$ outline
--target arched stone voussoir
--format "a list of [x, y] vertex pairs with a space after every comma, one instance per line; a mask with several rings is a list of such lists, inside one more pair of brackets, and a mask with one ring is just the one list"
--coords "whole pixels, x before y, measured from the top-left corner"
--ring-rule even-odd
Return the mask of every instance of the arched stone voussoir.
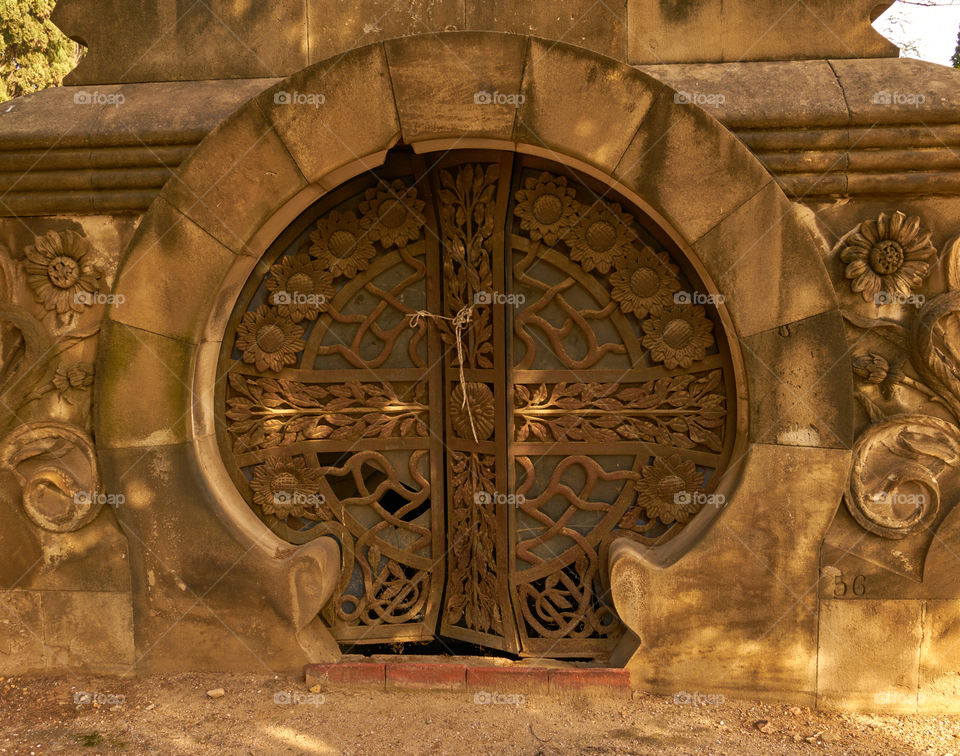
[[106, 319], [101, 329], [94, 404], [96, 409], [96, 441], [98, 450], [116, 448], [146, 448], [183, 443], [189, 440], [192, 391], [190, 385], [194, 345]]
[[486, 32], [452, 32], [441, 36], [429, 35], [399, 38], [384, 43], [404, 142], [414, 145], [442, 140], [455, 149], [459, 139], [490, 139], [508, 142], [512, 140], [529, 41], [523, 36]]
[[215, 298], [225, 276], [238, 260], [236, 255], [188, 217], [163, 199], [157, 199], [142, 220], [119, 270], [114, 288], [115, 304], [108, 308], [107, 316], [110, 320], [170, 338], [195, 344], [200, 342], [209, 314], [209, 303]]
[[308, 183], [273, 126], [255, 104], [248, 103], [229, 117], [207, 136], [167, 183], [159, 196], [185, 214], [235, 253], [247, 252], [246, 242], [272, 215], [278, 203], [282, 203], [304, 188]]
[[311, 184], [347, 165], [370, 157], [369, 168], [382, 163], [382, 154], [400, 140], [400, 127], [384, 47], [378, 43], [353, 50], [309, 67], [266, 90], [252, 101], [263, 113], [292, 156], [305, 179]]
[[761, 191], [773, 178], [756, 158], [731, 132], [699, 106], [685, 103], [689, 98], [664, 85], [613, 172], [614, 176], [673, 225], [688, 244], [693, 244], [730, 214]]
[[514, 136], [515, 141], [526, 146], [525, 150], [563, 161], [573, 157], [607, 174], [612, 173], [647, 117], [650, 109], [664, 85], [655, 79], [619, 62], [578, 47], [531, 37], [524, 67], [522, 95]]
[[823, 261], [829, 252], [829, 247], [805, 209], [789, 200], [776, 182], [769, 182], [693, 244], [694, 251], [721, 292], [738, 334], [743, 338], [815, 316], [838, 307], [837, 296]]

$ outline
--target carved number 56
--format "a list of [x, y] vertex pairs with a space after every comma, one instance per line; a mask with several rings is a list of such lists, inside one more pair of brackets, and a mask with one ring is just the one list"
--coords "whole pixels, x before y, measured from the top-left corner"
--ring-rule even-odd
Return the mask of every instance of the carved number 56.
[[[866, 593], [865, 578], [863, 575], [859, 575], [854, 578], [851, 586], [849, 588], [854, 596], [862, 596]], [[848, 584], [844, 582], [842, 574], [835, 575], [834, 595], [837, 599], [848, 594]]]

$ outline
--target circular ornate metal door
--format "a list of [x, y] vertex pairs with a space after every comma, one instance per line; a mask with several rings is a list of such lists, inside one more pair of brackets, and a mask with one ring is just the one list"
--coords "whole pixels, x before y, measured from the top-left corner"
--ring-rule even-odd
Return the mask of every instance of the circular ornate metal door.
[[625, 536], [656, 547], [675, 537], [712, 499], [731, 457], [738, 431], [733, 367], [715, 297], [665, 233], [606, 186], [552, 162], [506, 153], [463, 151], [437, 156], [396, 151], [382, 169], [355, 179], [323, 198], [276, 240], [237, 303], [221, 358], [220, 410], [227, 419], [219, 437], [226, 464], [249, 504], [270, 528], [293, 544], [330, 533], [342, 544], [340, 587], [323, 617], [343, 643], [424, 640], [439, 634], [514, 652], [543, 656], [600, 656], [608, 653], [623, 630], [607, 597], [606, 553], [613, 539]]

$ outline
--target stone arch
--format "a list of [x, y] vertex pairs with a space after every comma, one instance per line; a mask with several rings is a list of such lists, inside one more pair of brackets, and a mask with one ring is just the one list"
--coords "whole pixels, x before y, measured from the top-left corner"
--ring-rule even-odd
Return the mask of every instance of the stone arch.
[[[276, 668], [293, 668], [306, 659], [335, 658], [338, 649], [315, 615], [330, 594], [338, 561], [336, 544], [325, 537], [294, 550], [267, 530], [247, 508], [235, 505], [236, 491], [217, 459], [212, 394], [222, 334], [240, 288], [279, 233], [306, 208], [342, 182], [382, 163], [389, 149], [401, 142], [420, 152], [476, 147], [524, 152], [550, 158], [602, 180], [636, 204], [667, 232], [726, 298], [729, 331], [742, 343], [814, 318], [829, 347], [809, 357], [809, 375], [825, 375], [843, 358], [841, 321], [814, 230], [751, 153], [716, 120], [647, 74], [585, 50], [547, 40], [495, 33], [457, 32], [400, 39], [361, 48], [302, 70], [249, 101], [208, 136], [168, 183], [144, 217], [117, 274], [114, 291], [126, 304], [112, 310], [104, 324], [98, 370], [96, 438], [106, 488], [124, 492], [131, 505], [123, 525], [139, 544], [133, 562], [138, 654], [151, 649], [143, 667], [251, 667], [252, 655]], [[842, 383], [817, 396], [838, 419], [835, 428], [791, 435], [792, 429], [753, 424], [742, 455], [749, 476], [754, 445], [834, 446], [825, 435], [848, 436], [852, 389]], [[670, 566], [704, 537], [712, 522], [703, 518], [664, 551], [645, 554], [628, 544], [618, 550], [613, 567], [643, 572]], [[740, 406], [752, 419], [788, 410], [797, 402], [774, 391], [766, 364], [749, 368]], [[624, 618], [637, 633], [643, 634], [643, 574], [615, 596]], [[201, 604], [212, 616], [191, 608], [172, 634], [167, 629], [197, 586], [204, 589]], [[517, 95], [514, 102], [481, 104], [477, 92]], [[728, 510], [738, 507], [736, 490], [730, 487]], [[196, 655], [184, 660], [184, 645]]]

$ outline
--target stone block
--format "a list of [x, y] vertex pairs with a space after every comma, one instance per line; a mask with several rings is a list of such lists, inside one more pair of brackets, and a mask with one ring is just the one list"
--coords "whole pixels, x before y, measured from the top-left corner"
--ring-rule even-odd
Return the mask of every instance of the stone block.
[[35, 591], [15, 590], [6, 590], [0, 597], [0, 675], [5, 676], [27, 672], [38, 672], [45, 668], [47, 661], [43, 639], [43, 615], [41, 605], [41, 594]]
[[397, 142], [401, 134], [385, 53], [381, 44], [347, 52], [333, 60], [311, 66], [267, 91], [256, 100], [281, 137], [308, 182], [315, 182], [342, 167], [383, 151]]
[[619, 60], [624, 60], [628, 37], [626, 20], [627, 0], [609, 0], [599, 3], [588, 0], [542, 0], [536, 3], [523, 0], [466, 0], [466, 28], [507, 32], [561, 41], [567, 44], [585, 48]]
[[247, 242], [281, 204], [305, 187], [307, 183], [282, 141], [257, 108], [244, 108], [219, 125], [211, 134], [211, 140], [200, 146], [180, 167], [167, 183], [160, 195], [228, 248], [238, 253], [246, 251]]
[[675, 90], [663, 89], [613, 174], [667, 219], [688, 243], [692, 244], [763, 189], [773, 179], [752, 154], [729, 132], [700, 107], [683, 104]]
[[741, 340], [750, 397], [750, 439], [757, 443], [847, 449], [852, 446], [854, 430], [853, 374], [850, 362], [840, 356], [847, 354], [846, 338], [841, 315], [832, 311]]
[[134, 663], [134, 634], [131, 598], [129, 593], [73, 591], [40, 591], [44, 622], [44, 642], [49, 666], [54, 668], [65, 667], [119, 673], [132, 671]]
[[[216, 296], [223, 278], [234, 263], [235, 255], [192, 220], [163, 200], [158, 200], [144, 218], [123, 262], [114, 291], [116, 304], [108, 309], [108, 317], [114, 321], [162, 336], [197, 344], [202, 337], [210, 303]], [[188, 380], [186, 373], [177, 373], [182, 380]]]
[[[404, 141], [409, 144], [438, 139], [488, 138], [509, 141], [513, 133], [527, 41], [521, 37], [475, 33], [460, 33], [445, 37], [443, 44], [432, 37], [416, 37], [393, 40], [385, 44]], [[496, 96], [503, 96], [504, 102], [495, 101]], [[431, 60], [430, 67], [424, 66], [424, 60]], [[489, 103], [483, 96], [490, 95]]]
[[464, 28], [462, 0], [436, 0], [397, 3], [393, 0], [366, 0], [361, 3], [346, 4], [333, 0], [306, 0], [311, 63], [324, 60], [350, 49], [389, 39], [414, 35], [427, 35]]
[[[729, 128], [741, 129], [797, 126], [809, 127], [812, 122], [819, 127], [831, 126], [838, 127], [847, 126], [849, 115], [843, 92], [828, 61], [796, 61], [792, 60], [743, 63], [671, 64], [654, 64], [638, 66], [640, 70], [686, 96], [694, 103], [699, 102], [710, 115], [721, 121]], [[783, 95], [770, 97], [771, 91]]]
[[960, 600], [929, 600], [924, 603], [922, 622], [922, 640], [920, 651], [918, 710], [924, 713], [960, 713]]
[[843, 89], [853, 122], [873, 125], [910, 123], [919, 119], [924, 124], [956, 122], [956, 113], [960, 107], [960, 94], [954, 69], [934, 63], [907, 58], [888, 60], [833, 60], [831, 64]]
[[611, 548], [611, 589], [617, 612], [642, 642], [628, 664], [635, 686], [670, 695], [685, 690], [710, 695], [753, 696], [812, 705], [816, 693], [818, 624], [817, 617], [818, 548], [842, 494], [849, 463], [848, 451], [753, 445], [738, 489], [714, 524], [688, 553], [668, 567], [648, 559], [637, 546], [621, 538]]
[[[98, 370], [94, 401], [100, 413], [97, 449], [124, 447], [151, 447], [187, 441], [188, 417], [190, 410], [190, 380], [191, 350], [189, 344], [120, 323], [105, 320], [101, 333], [100, 349], [109, 355], [109, 359], [102, 362]], [[133, 376], [139, 384], [136, 394], [126, 390], [126, 384]]]
[[[753, 196], [695, 243], [694, 250], [707, 269], [721, 292], [738, 334], [744, 337], [817, 315], [837, 307], [837, 300], [832, 283], [821, 260], [829, 251], [826, 243], [815, 229], [809, 213], [790, 203], [776, 183], [768, 183], [759, 193]], [[806, 254], [797, 254], [798, 249], [811, 250]]]
[[[211, 491], [201, 474], [192, 444], [99, 450], [104, 487], [126, 497], [116, 514], [130, 543], [138, 670], [159, 672], [175, 670], [298, 670], [308, 659], [298, 637], [298, 625], [316, 614], [318, 607], [297, 606], [297, 595], [312, 589], [317, 601], [329, 593], [329, 586], [317, 577], [318, 573], [328, 581], [338, 555], [328, 554], [330, 564], [303, 565], [303, 573], [293, 574], [278, 552], [282, 543], [262, 523], [246, 529], [246, 524], [231, 519], [218, 497], [238, 494], [233, 490]], [[255, 515], [245, 507], [242, 513], [255, 520]]]
[[870, 26], [876, 9], [882, 10], [892, 2], [880, 3], [875, 0], [850, 0], [841, 4], [830, 0], [808, 0], [799, 4], [788, 0], [770, 0], [732, 3], [715, 0], [668, 2], [653, 0], [628, 0], [629, 46], [629, 63], [678, 62], [729, 62], [808, 58], [842, 58], [896, 56], [897, 48]]
[[307, 39], [306, 6], [303, 1], [285, 0], [265, 4], [215, 0], [185, 5], [175, 0], [159, 0], [147, 4], [125, 0], [108, 0], [91, 9], [88, 3], [72, 1], [57, 5], [54, 22], [69, 35], [84, 42], [91, 50], [68, 80], [72, 83], [115, 81], [137, 82], [167, 80], [248, 78], [281, 75], [307, 66]]
[[820, 645], [818, 661], [817, 705], [824, 708], [897, 714], [917, 712], [918, 676], [923, 628], [922, 619], [922, 601], [912, 601], [857, 599], [830, 599], [820, 603]]
[[41, 591], [78, 591], [102, 593], [128, 593], [131, 589], [128, 546], [126, 538], [120, 530], [111, 507], [105, 504], [93, 522], [74, 532], [59, 533], [38, 530], [37, 534], [40, 540], [48, 567], [43, 569], [38, 563], [32, 574], [23, 581], [23, 587]]
[[650, 108], [662, 85], [646, 76], [581, 49], [533, 38], [530, 42], [523, 78], [524, 104], [520, 106], [514, 139], [529, 145], [529, 149], [547, 157], [570, 156], [609, 173], [616, 167]]

